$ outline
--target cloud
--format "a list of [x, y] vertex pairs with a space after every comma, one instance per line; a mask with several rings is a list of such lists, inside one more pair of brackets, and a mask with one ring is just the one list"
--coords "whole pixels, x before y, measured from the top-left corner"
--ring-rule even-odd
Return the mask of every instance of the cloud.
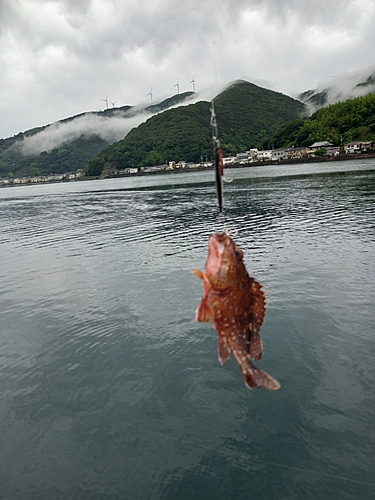
[[8, 118], [1, 124], [0, 135], [4, 137], [87, 110], [103, 107], [102, 99], [108, 95], [119, 105], [141, 102], [152, 87], [155, 98], [175, 93], [175, 82], [180, 78], [181, 91], [190, 90], [194, 73], [198, 90], [242, 78], [254, 82], [266, 82], [270, 88], [293, 96], [344, 70], [357, 71], [374, 63], [373, 48], [375, 44], [375, 3], [371, 0], [197, 0], [143, 0], [141, 9], [137, 0], [1, 0], [1, 35], [0, 114]]
[[[314, 89], [314, 94], [325, 93], [325, 106], [356, 97], [363, 96], [371, 92], [375, 92], [375, 66], [369, 67], [359, 72], [351, 72], [345, 71], [341, 72], [336, 75], [332, 75], [329, 80], [324, 80], [318, 83], [318, 87]], [[317, 106], [314, 101], [306, 102], [306, 103], [311, 114], [312, 113], [322, 106]]]
[[[52, 151], [53, 149], [70, 142], [82, 136], [88, 137], [96, 135], [108, 143], [112, 143], [123, 139], [129, 132], [133, 128], [144, 122], [153, 115], [146, 109], [149, 103], [142, 102], [127, 111], [113, 109], [113, 116], [105, 116], [91, 112], [85, 114], [68, 121], [62, 121], [51, 124], [41, 131], [34, 134], [25, 136], [20, 140], [13, 144], [12, 148], [16, 148], [22, 154], [26, 156]], [[211, 101], [215, 96], [210, 89], [206, 89], [171, 108], [195, 103], [202, 100]], [[225, 88], [222, 86], [217, 88], [218, 94]]]
[[110, 144], [121, 139], [134, 127], [138, 125], [150, 117], [150, 114], [144, 113], [131, 118], [125, 118], [121, 116], [111, 118], [99, 116], [95, 114], [88, 113], [83, 116], [68, 122], [58, 122], [51, 125], [42, 131], [32, 136], [25, 136], [22, 141], [17, 141], [16, 145], [24, 155], [38, 154], [44, 151], [49, 152], [63, 144], [70, 142], [83, 135], [87, 137], [96, 135]]

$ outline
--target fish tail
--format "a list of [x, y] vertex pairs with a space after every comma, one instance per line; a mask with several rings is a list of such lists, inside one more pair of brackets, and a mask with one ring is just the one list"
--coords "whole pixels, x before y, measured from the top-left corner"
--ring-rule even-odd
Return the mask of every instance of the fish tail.
[[269, 390], [278, 390], [281, 386], [279, 382], [269, 374], [253, 365], [250, 359], [250, 354], [246, 351], [241, 343], [238, 344], [239, 339], [237, 339], [237, 345], [230, 345], [232, 353], [236, 360], [240, 368], [243, 375], [246, 386], [251, 389], [262, 388]]
[[281, 386], [279, 382], [274, 378], [270, 375], [264, 371], [256, 367], [248, 360], [245, 366], [241, 365], [241, 370], [243, 374], [244, 380], [246, 385], [249, 389], [262, 388], [269, 390], [278, 390]]

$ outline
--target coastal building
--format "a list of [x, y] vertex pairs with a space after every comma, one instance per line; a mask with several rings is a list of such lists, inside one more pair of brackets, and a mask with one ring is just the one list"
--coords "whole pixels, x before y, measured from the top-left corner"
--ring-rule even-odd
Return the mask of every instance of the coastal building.
[[326, 148], [327, 150], [326, 154], [329, 156], [338, 156], [340, 152], [340, 147], [336, 146], [331, 146], [333, 147], [328, 147]]
[[258, 161], [262, 161], [271, 160], [272, 158], [272, 150], [260, 150], [262, 151], [258, 151], [257, 157]]
[[177, 163], [176, 164], [175, 168], [179, 169], [183, 169], [186, 168], [187, 162], [185, 161], [180, 161]]
[[303, 158], [308, 156], [308, 148], [306, 147], [301, 147], [297, 148], [290, 148], [286, 150], [286, 158], [290, 159], [294, 159], [294, 158], [298, 159]]
[[333, 146], [333, 144], [327, 141], [319, 141], [321, 142], [317, 142], [313, 143], [310, 147], [310, 150], [314, 151], [319, 149], [331, 147]]
[[245, 152], [247, 153], [249, 158], [255, 160], [257, 159], [258, 154], [258, 150], [257, 148], [253, 148]]
[[224, 157], [223, 160], [223, 164], [226, 165], [230, 164], [235, 163], [236, 159], [236, 157], [232, 156], [230, 157]]
[[272, 151], [271, 157], [272, 161], [276, 161], [283, 160], [286, 156], [287, 152], [287, 148], [280, 148]]
[[343, 146], [346, 154], [352, 154], [366, 152], [371, 151], [375, 149], [375, 142], [373, 141], [353, 141]]
[[244, 164], [249, 162], [249, 157], [247, 153], [239, 153], [235, 155], [237, 156], [236, 157], [235, 162], [237, 163]]

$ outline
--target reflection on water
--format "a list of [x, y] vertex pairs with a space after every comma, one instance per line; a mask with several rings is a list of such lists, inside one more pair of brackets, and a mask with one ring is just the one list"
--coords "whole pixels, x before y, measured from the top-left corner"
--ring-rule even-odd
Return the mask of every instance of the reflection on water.
[[264, 284], [267, 294], [268, 312], [261, 332], [266, 352], [257, 365], [275, 375], [283, 387], [278, 393], [246, 390], [234, 359], [222, 368], [216, 358], [216, 333], [210, 325], [195, 323], [194, 313], [202, 294], [202, 284], [189, 271], [204, 266], [209, 233], [219, 229], [212, 172], [5, 189], [0, 190], [0, 389], [0, 497], [7, 500], [65, 498], [230, 499], [234, 498], [281, 499], [371, 498], [375, 481], [374, 371], [375, 337], [373, 304], [375, 300], [375, 174], [373, 162], [360, 162], [241, 169], [229, 172], [235, 181], [225, 185], [225, 202], [228, 227], [239, 232], [235, 240], [244, 251], [248, 272]]

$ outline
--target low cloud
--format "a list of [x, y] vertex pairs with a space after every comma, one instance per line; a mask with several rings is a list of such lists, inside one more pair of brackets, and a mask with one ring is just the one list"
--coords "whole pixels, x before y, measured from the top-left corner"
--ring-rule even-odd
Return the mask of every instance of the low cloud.
[[[136, 127], [154, 115], [146, 110], [149, 103], [142, 102], [133, 107], [128, 111], [114, 110], [112, 116], [107, 116], [93, 112], [89, 112], [68, 121], [59, 121], [48, 126], [43, 130], [33, 135], [24, 136], [22, 140], [16, 142], [13, 147], [16, 147], [24, 156], [39, 154], [44, 151], [48, 153], [54, 149], [70, 142], [82, 136], [88, 137], [93, 136], [97, 136], [109, 143], [113, 143], [122, 139], [127, 135], [132, 128]], [[215, 97], [210, 88], [172, 107], [191, 104], [203, 100], [210, 101]], [[218, 92], [222, 91], [224, 87], [219, 87]]]
[[[366, 95], [371, 92], [375, 92], [375, 67], [369, 67], [358, 72], [353, 72], [345, 71], [341, 72], [336, 75], [332, 75], [330, 79], [319, 82], [318, 87], [314, 90], [314, 94], [324, 93], [326, 96], [325, 106], [349, 99]], [[315, 105], [312, 101], [306, 103], [312, 113], [322, 106]]]
[[122, 116], [106, 117], [92, 113], [88, 113], [83, 116], [67, 122], [58, 122], [46, 127], [43, 131], [31, 136], [25, 136], [22, 141], [17, 142], [17, 146], [23, 155], [31, 155], [38, 154], [44, 151], [49, 152], [63, 144], [69, 143], [83, 135], [87, 137], [95, 135], [109, 143], [115, 142], [125, 137], [130, 130], [150, 117], [150, 113], [144, 113], [128, 118]]
[[[113, 143], [124, 138], [132, 128], [136, 127], [154, 115], [146, 110], [149, 103], [143, 102], [132, 107], [130, 111], [114, 110], [112, 116], [106, 116], [102, 113], [89, 112], [68, 121], [60, 121], [47, 126], [43, 131], [31, 136], [25, 136], [13, 146], [18, 148], [21, 153], [26, 156], [39, 154], [44, 151], [49, 152], [82, 136], [88, 137], [96, 135], [108, 143]], [[327, 101], [325, 105], [364, 95], [375, 91], [375, 67], [370, 67], [358, 72], [343, 72], [331, 76], [330, 80], [320, 82], [314, 93], [325, 92]], [[233, 82], [226, 82], [209, 87], [173, 107], [192, 104], [201, 101], [210, 101]], [[310, 112], [314, 112], [318, 107], [312, 102], [307, 102]], [[267, 82], [257, 81], [258, 85], [269, 88]], [[294, 98], [300, 98], [295, 94]]]
[[175, 82], [180, 79], [181, 91], [192, 90], [191, 78], [195, 75], [197, 90], [212, 87], [218, 82], [243, 79], [256, 83], [260, 81], [269, 82], [266, 87], [291, 95], [317, 86], [317, 82], [335, 75], [344, 68], [356, 70], [374, 62], [373, 48], [375, 41], [375, 4], [373, 0], [209, 0], [203, 2], [168, 0], [144, 0], [142, 7], [134, 0], [1, 0], [0, 7], [2, 24], [1, 29], [0, 115], [6, 117], [0, 125], [0, 137], [8, 137], [20, 131], [55, 121], [83, 110], [103, 108], [103, 98], [107, 95], [119, 105], [144, 100], [151, 87], [156, 98], [175, 91]]

